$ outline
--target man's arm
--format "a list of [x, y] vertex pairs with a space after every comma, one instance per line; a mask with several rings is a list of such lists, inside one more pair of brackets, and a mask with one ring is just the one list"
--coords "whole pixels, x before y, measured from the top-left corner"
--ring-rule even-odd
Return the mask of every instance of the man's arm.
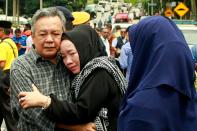
[[[12, 65], [11, 70], [10, 78], [11, 88], [11, 109], [13, 116], [17, 119], [19, 128], [19, 130], [28, 130], [32, 128], [32, 129], [41, 130], [48, 130], [53, 129], [52, 124], [49, 120], [45, 118], [44, 114], [42, 114], [42, 110], [37, 108], [27, 109], [26, 110], [21, 108], [19, 104], [18, 97], [18, 93], [22, 91], [32, 91], [32, 89], [31, 85], [34, 81], [33, 80], [33, 76], [31, 76], [31, 72], [27, 70], [26, 69], [25, 67], [21, 65], [22, 64], [18, 62], [17, 64], [16, 62]], [[46, 122], [43, 122], [44, 121]]]

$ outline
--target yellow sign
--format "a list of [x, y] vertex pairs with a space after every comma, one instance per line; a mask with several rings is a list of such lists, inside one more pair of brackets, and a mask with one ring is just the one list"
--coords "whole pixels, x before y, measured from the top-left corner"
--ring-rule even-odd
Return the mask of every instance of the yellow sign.
[[166, 17], [171, 17], [173, 13], [171, 9], [167, 8], [169, 9], [165, 9], [167, 10], [164, 12]]
[[181, 17], [185, 15], [189, 10], [189, 8], [181, 2], [182, 3], [180, 3], [175, 7], [174, 11]]

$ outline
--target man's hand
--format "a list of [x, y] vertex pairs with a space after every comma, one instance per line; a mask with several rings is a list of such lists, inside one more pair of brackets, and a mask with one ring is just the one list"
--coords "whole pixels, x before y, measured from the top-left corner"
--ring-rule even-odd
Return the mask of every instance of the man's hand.
[[56, 127], [69, 130], [72, 131], [96, 131], [96, 125], [94, 123], [90, 123], [77, 125], [66, 125], [58, 123], [57, 122]]

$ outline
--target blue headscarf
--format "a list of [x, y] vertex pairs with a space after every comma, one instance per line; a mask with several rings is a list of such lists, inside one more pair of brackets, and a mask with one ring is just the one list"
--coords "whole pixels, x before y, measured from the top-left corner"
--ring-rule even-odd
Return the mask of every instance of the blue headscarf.
[[181, 32], [173, 22], [167, 18], [160, 16], [154, 16], [156, 17], [151, 17], [141, 21], [133, 30], [129, 30], [129, 34], [130, 34], [132, 38], [130, 42], [133, 52], [133, 61], [132, 70], [130, 76], [128, 91], [127, 95], [135, 90], [142, 90], [146, 88], [154, 88], [164, 84], [168, 85], [172, 87], [179, 92], [191, 98], [195, 97], [193, 93], [194, 91], [194, 65], [191, 53], [189, 48]]
[[[141, 123], [147, 120], [151, 123], [159, 128], [150, 127], [150, 131], [161, 130], [160, 126], [166, 125], [165, 124], [161, 125], [159, 124], [165, 122], [170, 125], [176, 124], [181, 125], [181, 122], [190, 121], [191, 123], [185, 125], [189, 125], [197, 127], [197, 119], [195, 105], [194, 101], [195, 97], [194, 78], [194, 64], [190, 50], [187, 44], [181, 31], [177, 27], [170, 19], [160, 16], [154, 16], [145, 19], [139, 22], [134, 28], [129, 30], [130, 41], [133, 54], [133, 61], [131, 69], [128, 88], [121, 105], [118, 123], [119, 130], [124, 131], [131, 127], [133, 130], [138, 129], [143, 129], [147, 128], [141, 126], [146, 126]], [[158, 95], [165, 96], [170, 95], [174, 91], [176, 95], [172, 95], [174, 98], [166, 98], [169, 104], [169, 108], [159, 103], [165, 101], [166, 102], [163, 98]], [[177, 117], [180, 117], [179, 112], [185, 113], [182, 118], [179, 119], [172, 116], [173, 112], [177, 110]], [[187, 103], [180, 98], [180, 101], [176, 101], [178, 97], [174, 97], [175, 96], [181, 96], [188, 99]], [[170, 121], [163, 120], [159, 121], [160, 116], [162, 118], [168, 119]], [[141, 120], [142, 121], [138, 123], [134, 123], [133, 120]], [[170, 100], [177, 102], [174, 107]], [[155, 113], [151, 111], [156, 106], [157, 109]], [[146, 104], [146, 100], [147, 101], [147, 105], [141, 105], [140, 102]], [[167, 88], [157, 88], [159, 87], [169, 87]], [[138, 96], [134, 95], [138, 92]], [[167, 115], [165, 111], [169, 111]], [[139, 99], [139, 94], [142, 95]], [[145, 99], [150, 98], [149, 101]], [[154, 96], [156, 92], [157, 96]], [[151, 109], [149, 111], [147, 107]], [[180, 107], [184, 107], [181, 110]], [[153, 113], [156, 116], [152, 116]], [[191, 120], [191, 115], [193, 117]], [[140, 123], [141, 125], [136, 125]]]

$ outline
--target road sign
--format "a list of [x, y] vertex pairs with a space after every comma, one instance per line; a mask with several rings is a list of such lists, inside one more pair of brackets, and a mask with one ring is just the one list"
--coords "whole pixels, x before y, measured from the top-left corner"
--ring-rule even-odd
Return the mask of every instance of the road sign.
[[164, 12], [166, 17], [171, 17], [173, 13], [171, 9], [167, 8], [169, 9], [165, 9], [167, 10]]
[[189, 10], [189, 8], [181, 2], [182, 3], [180, 3], [175, 7], [174, 11], [181, 17], [185, 15]]

